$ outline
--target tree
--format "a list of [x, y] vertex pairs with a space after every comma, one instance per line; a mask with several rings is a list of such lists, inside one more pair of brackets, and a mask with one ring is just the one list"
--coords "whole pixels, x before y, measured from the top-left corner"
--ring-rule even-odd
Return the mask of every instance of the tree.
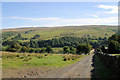
[[32, 48], [30, 48], [29, 52], [32, 53], [34, 52], [34, 49]]
[[69, 53], [70, 51], [69, 47], [68, 46], [64, 46], [63, 49], [64, 53]]
[[120, 53], [120, 43], [119, 45], [118, 41], [111, 40], [108, 45], [108, 49], [109, 53], [113, 54], [117, 54]]
[[35, 48], [35, 45], [33, 40], [31, 38], [30, 40], [30, 47]]
[[89, 53], [92, 48], [93, 47], [89, 44], [84, 44], [86, 43], [82, 44], [79, 44], [77, 48], [77, 52], [78, 54], [85, 53], [85, 54]]
[[9, 46], [8, 46], [6, 50], [8, 51], [15, 52], [19, 52], [21, 49], [21, 45], [17, 43], [15, 43], [13, 44]]
[[103, 51], [99, 48], [97, 48], [96, 50], [97, 52], [101, 52]]
[[50, 53], [54, 51], [52, 49], [51, 46], [47, 46], [46, 48], [46, 52]]
[[32, 39], [35, 39], [40, 38], [40, 35], [36, 34]]
[[21, 49], [21, 45], [17, 43], [13, 45], [15, 46], [13, 47], [17, 50], [15, 51], [20, 51]]
[[85, 44], [79, 44], [77, 47], [77, 52], [78, 54], [83, 53]]
[[76, 52], [76, 48], [75, 48], [71, 46], [70, 47], [70, 53], [71, 53], [75, 54]]
[[35, 49], [35, 53], [39, 53], [41, 51], [39, 49]]
[[92, 48], [92, 47], [89, 43], [85, 45], [87, 46], [86, 47], [85, 52], [86, 54], [90, 52]]
[[46, 49], [47, 48], [41, 48], [40, 53], [45, 53]]
[[110, 54], [116, 54], [120, 53], [120, 34], [116, 34], [112, 35], [111, 37], [109, 37], [108, 50]]
[[109, 38], [109, 42], [111, 40], [118, 41], [118, 36], [119, 35], [115, 34], [113, 35], [110, 37]]
[[21, 52], [28, 52], [30, 50], [25, 46], [24, 46], [21, 48]]
[[103, 53], [107, 53], [106, 52], [105, 46], [101, 46], [101, 49]]

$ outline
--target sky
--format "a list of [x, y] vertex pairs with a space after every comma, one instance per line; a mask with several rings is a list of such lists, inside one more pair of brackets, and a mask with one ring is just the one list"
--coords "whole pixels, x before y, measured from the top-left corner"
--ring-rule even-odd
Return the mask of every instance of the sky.
[[118, 3], [116, 2], [3, 2], [2, 5], [2, 27], [3, 29], [14, 28], [32, 27], [50, 27], [67, 26], [73, 26], [90, 25], [117, 25], [118, 23]]

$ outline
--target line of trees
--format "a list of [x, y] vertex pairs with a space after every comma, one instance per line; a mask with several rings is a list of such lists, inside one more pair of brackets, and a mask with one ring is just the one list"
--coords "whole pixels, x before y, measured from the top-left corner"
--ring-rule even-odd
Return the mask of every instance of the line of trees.
[[[24, 52], [35, 53], [46, 53], [44, 52], [50, 53], [54, 53], [54, 52], [51, 46], [49, 46], [42, 48], [31, 48], [27, 46], [21, 46], [20, 44], [16, 43], [15, 44], [8, 46], [5, 48], [2, 49], [5, 51], [15, 52], [19, 52], [26, 53]], [[65, 46], [63, 47], [63, 51], [62, 51], [65, 55], [67, 52], [67, 54], [71, 53], [72, 54], [80, 54], [85, 53], [83, 54], [88, 54], [92, 48], [93, 47], [89, 44], [79, 44], [76, 48], [72, 46]]]
[[2, 47], [12, 45], [15, 43], [18, 43], [22, 46], [27, 46], [31, 48], [38, 48], [50, 46], [53, 47], [61, 47], [68, 46], [72, 46], [76, 48], [79, 44], [85, 43], [89, 43], [91, 45], [95, 48], [97, 48], [101, 45], [103, 45], [101, 44], [107, 45], [107, 41], [108, 42], [106, 38], [104, 39], [105, 38], [101, 39], [100, 37], [100, 40], [96, 38], [85, 38], [71, 37], [63, 37], [59, 38], [55, 39], [57, 38], [49, 40], [38, 40], [30, 39], [30, 41], [23, 42], [18, 40], [11, 40], [3, 41], [2, 45], [4, 46]]
[[53, 50], [51, 46], [47, 46], [46, 48], [40, 48], [42, 49], [38, 48], [30, 48], [27, 46], [21, 46], [20, 44], [16, 43], [15, 44], [8, 46], [2, 49], [5, 51], [16, 52], [21, 52], [26, 53], [24, 52], [35, 53], [45, 53], [43, 52], [52, 53], [53, 51]]
[[76, 54], [74, 53], [79, 54], [84, 54], [82, 53], [87, 54], [89, 54], [90, 50], [91, 52], [92, 46], [91, 45], [87, 43], [88, 44], [82, 43], [84, 44], [80, 44], [75, 48], [72, 46], [68, 47], [70, 46], [64, 46], [63, 49], [64, 53], [69, 53]]

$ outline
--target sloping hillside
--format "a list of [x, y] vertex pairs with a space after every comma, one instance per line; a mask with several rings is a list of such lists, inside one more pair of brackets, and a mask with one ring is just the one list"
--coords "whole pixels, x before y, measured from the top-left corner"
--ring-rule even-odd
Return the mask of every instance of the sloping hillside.
[[117, 30], [117, 26], [110, 26], [98, 25], [100, 26], [94, 25], [90, 25], [86, 26], [73, 26], [57, 27], [44, 27], [28, 28], [24, 28], [8, 29], [4, 29], [2, 30], [3, 34], [3, 38], [5, 33], [6, 35], [9, 31], [10, 34], [12, 31], [13, 36], [12, 34], [9, 38], [9, 40], [12, 36], [12, 38], [15, 37], [16, 33], [20, 33], [22, 36], [22, 37], [30, 39], [35, 35], [38, 34], [40, 35], [40, 38], [38, 38], [42, 40], [47, 39], [57, 38], [59, 37], [68, 36], [83, 37], [87, 36], [91, 37], [89, 36], [93, 37], [91, 36], [100, 37], [108, 37], [115, 33]]

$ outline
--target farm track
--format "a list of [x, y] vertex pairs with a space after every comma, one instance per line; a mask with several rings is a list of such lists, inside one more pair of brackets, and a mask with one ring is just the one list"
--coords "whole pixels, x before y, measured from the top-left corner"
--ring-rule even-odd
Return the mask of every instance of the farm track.
[[76, 63], [66, 67], [62, 68], [59, 70], [49, 72], [47, 75], [46, 75], [42, 77], [55, 78], [91, 78], [91, 70], [94, 68], [90, 65], [92, 64], [92, 60], [93, 54], [92, 54], [88, 56], [87, 56]]
[[17, 78], [15, 77], [21, 78], [25, 77], [26, 78], [91, 78], [91, 70], [94, 68], [90, 65], [92, 64], [92, 60], [93, 54], [89, 55], [85, 57], [79, 61], [75, 63], [65, 67], [61, 68], [54, 68], [46, 69], [49, 67], [47, 67], [43, 69], [44, 68], [35, 67], [27, 69], [23, 68], [25, 69], [16, 69], [12, 68], [14, 69], [3, 70], [3, 78]]

